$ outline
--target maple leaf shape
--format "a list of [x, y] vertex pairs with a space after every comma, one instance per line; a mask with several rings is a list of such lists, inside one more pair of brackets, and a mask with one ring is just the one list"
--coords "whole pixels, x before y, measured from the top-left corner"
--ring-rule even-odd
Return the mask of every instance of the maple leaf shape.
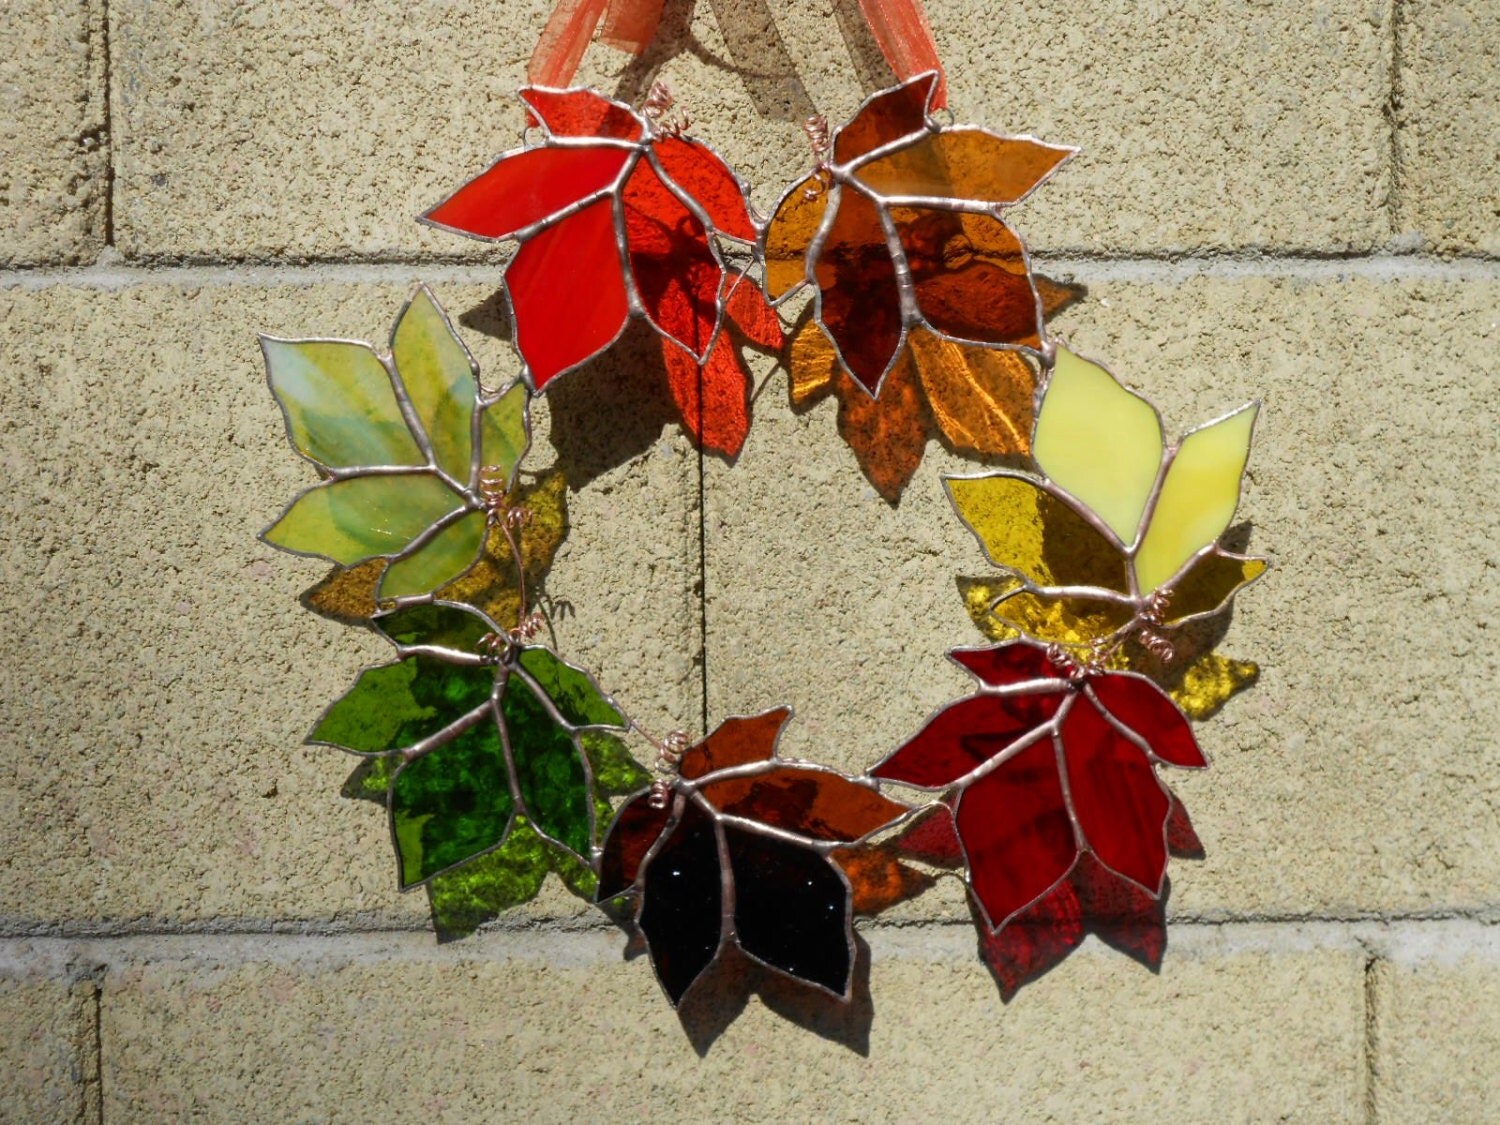
[[371, 623], [395, 646], [399, 660], [363, 670], [355, 684], [315, 723], [307, 742], [337, 747], [382, 762], [377, 776], [388, 783], [387, 803], [402, 889], [409, 889], [502, 847], [520, 824], [586, 869], [596, 856], [597, 823], [610, 809], [604, 797], [623, 780], [636, 781], [641, 774], [623, 768], [618, 744], [610, 732], [628, 726], [614, 703], [584, 671], [566, 663], [546, 647], [514, 643], [486, 616], [465, 605], [432, 600], [378, 615]]
[[348, 568], [372, 562], [381, 569], [373, 584], [376, 599], [398, 600], [424, 595], [467, 572], [482, 554], [488, 524], [483, 481], [511, 482], [529, 443], [526, 388], [518, 383], [494, 397], [483, 396], [475, 363], [430, 291], [420, 285], [397, 318], [387, 354], [367, 344], [342, 340], [261, 338], [270, 388], [281, 407], [292, 446], [317, 467], [325, 480], [301, 493], [260, 537], [269, 544], [292, 553], [323, 557]]
[[1155, 683], [1135, 673], [1094, 671], [1052, 658], [1046, 649], [1025, 641], [985, 648], [952, 650], [949, 657], [976, 677], [978, 691], [943, 708], [916, 734], [872, 770], [872, 777], [938, 791], [953, 811], [969, 889], [990, 931], [998, 931], [1064, 881], [1086, 854], [1155, 900], [1161, 895], [1168, 856], [1167, 827], [1174, 800], [1155, 774], [1157, 763], [1197, 769], [1207, 766], [1185, 717]]
[[1041, 477], [1003, 470], [972, 477], [944, 478], [955, 511], [978, 539], [990, 560], [1009, 574], [991, 585], [983, 611], [1000, 625], [1041, 641], [1081, 646], [1098, 645], [1148, 627], [1177, 627], [1220, 613], [1238, 591], [1265, 572], [1267, 560], [1228, 552], [1218, 544], [1237, 508], [1259, 403], [1251, 403], [1192, 431], [1168, 447], [1160, 418], [1150, 403], [1124, 388], [1106, 369], [1059, 347], [1038, 411], [1031, 449]]
[[850, 996], [854, 958], [850, 880], [834, 857], [839, 849], [861, 842], [910, 812], [908, 808], [881, 795], [873, 785], [815, 764], [779, 758], [774, 749], [791, 710], [782, 707], [757, 716], [730, 718], [682, 757], [670, 788], [647, 790], [626, 801], [617, 814], [603, 845], [597, 899], [601, 902], [629, 893], [635, 896], [634, 923], [646, 940], [659, 982], [675, 1007], [730, 946], [777, 972], [809, 984], [846, 1001]]
[[826, 163], [783, 195], [762, 238], [767, 294], [778, 303], [808, 283], [816, 287], [815, 317], [833, 343], [842, 366], [871, 396], [877, 396], [914, 328], [957, 342], [1036, 350], [1040, 346], [1041, 308], [1023, 243], [1000, 216], [1004, 208], [1023, 199], [1077, 150], [1021, 136], [1000, 136], [975, 127], [941, 127], [927, 112], [938, 75], [928, 73], [875, 95], [834, 135]]
[[[525, 379], [540, 393], [556, 377], [576, 368], [614, 344], [632, 315], [642, 315], [663, 340], [670, 385], [690, 432], [715, 448], [737, 452], [747, 420], [745, 403], [734, 401], [732, 373], [738, 369], [740, 399], [748, 376], [721, 331], [725, 304], [740, 287], [741, 274], [726, 269], [717, 240], [753, 245], [758, 233], [744, 184], [709, 147], [588, 89], [559, 90], [530, 86], [519, 93], [546, 133], [542, 143], [502, 154], [493, 165], [421, 217], [431, 225], [484, 240], [516, 240], [521, 246], [504, 269], [503, 286], [515, 325], [515, 343], [525, 362]], [[745, 295], [733, 318], [753, 340], [762, 328]], [[706, 387], [699, 392], [699, 367]]]

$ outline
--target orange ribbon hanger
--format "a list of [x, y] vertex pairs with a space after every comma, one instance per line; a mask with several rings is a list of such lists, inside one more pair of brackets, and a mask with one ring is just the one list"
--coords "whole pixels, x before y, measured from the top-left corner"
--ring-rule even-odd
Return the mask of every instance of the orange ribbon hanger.
[[[569, 85], [597, 29], [602, 41], [613, 47], [640, 56], [655, 37], [666, 0], [558, 0], [528, 65], [528, 81], [535, 85], [562, 87]], [[927, 71], [937, 71], [940, 78], [933, 95], [932, 108], [946, 106], [946, 83], [930, 28], [920, 0], [859, 0], [859, 5], [876, 42], [899, 81]]]

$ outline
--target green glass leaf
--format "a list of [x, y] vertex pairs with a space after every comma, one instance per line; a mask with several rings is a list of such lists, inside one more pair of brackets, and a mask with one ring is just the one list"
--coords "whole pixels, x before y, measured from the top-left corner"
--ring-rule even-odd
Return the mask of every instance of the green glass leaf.
[[651, 782], [651, 773], [634, 759], [623, 740], [607, 732], [596, 730], [585, 730], [578, 733], [578, 738], [588, 758], [597, 791], [612, 795], [632, 793]]
[[508, 831], [514, 807], [500, 737], [493, 721], [481, 721], [440, 747], [404, 765], [395, 775], [390, 795], [391, 824], [397, 848], [403, 889], [501, 843]]
[[341, 790], [341, 796], [350, 799], [371, 800], [379, 802], [382, 806], [386, 805], [391, 780], [401, 761], [397, 756], [363, 757], [346, 780]]
[[557, 849], [550, 848], [519, 814], [502, 846], [455, 869], [434, 876], [428, 884], [428, 894], [436, 928], [445, 938], [466, 935], [504, 911], [529, 901], [540, 891], [554, 855], [563, 854]]
[[566, 721], [574, 726], [598, 726], [626, 727], [626, 721], [607, 699], [587, 673], [564, 662], [548, 648], [538, 646], [525, 649], [519, 657], [519, 664], [546, 694]]
[[[548, 844], [547, 848], [549, 865], [570, 892], [591, 904], [598, 884], [598, 876], [592, 868], [564, 849]], [[610, 811], [606, 805], [605, 814]]]
[[354, 477], [328, 482], [306, 490], [262, 536], [267, 543], [297, 553], [321, 556], [346, 566], [376, 556], [400, 554], [423, 530], [463, 505], [462, 498], [432, 473], [415, 472]]
[[423, 654], [363, 671], [350, 691], [330, 707], [307, 738], [310, 743], [324, 743], [361, 753], [381, 753], [406, 748], [440, 731], [490, 699], [495, 679], [490, 668], [455, 665]]
[[509, 482], [530, 441], [528, 417], [529, 394], [524, 384], [517, 383], [484, 407], [481, 420], [481, 464], [488, 469], [495, 470]]
[[579, 751], [568, 731], [556, 723], [522, 677], [510, 676], [500, 703], [516, 773], [517, 788], [527, 814], [537, 829], [581, 855], [589, 854], [593, 831], [588, 783]]
[[392, 352], [395, 368], [432, 448], [436, 465], [465, 486], [470, 483], [472, 462], [472, 417], [477, 395], [478, 369], [446, 316], [425, 286], [420, 286], [400, 316], [392, 336]]
[[429, 463], [408, 428], [386, 368], [366, 344], [318, 340], [288, 341], [261, 337], [271, 390], [281, 405], [292, 445], [309, 458], [329, 468], [368, 466], [417, 466]]
[[463, 574], [474, 564], [485, 541], [487, 524], [485, 512], [477, 510], [468, 513], [443, 529], [420, 547], [403, 557], [397, 559], [385, 570], [378, 587], [378, 596], [383, 599], [405, 597], [429, 593]]
[[410, 606], [383, 614], [373, 619], [375, 626], [394, 644], [405, 647], [426, 646], [444, 648], [466, 653], [477, 653], [484, 637], [494, 631], [494, 626], [484, 617], [468, 607], [450, 603], [435, 602]]

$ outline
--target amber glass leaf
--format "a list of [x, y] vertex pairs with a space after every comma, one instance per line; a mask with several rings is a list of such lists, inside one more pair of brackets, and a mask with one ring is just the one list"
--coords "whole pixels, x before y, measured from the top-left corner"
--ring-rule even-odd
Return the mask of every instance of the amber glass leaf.
[[996, 216], [967, 214], [928, 208], [890, 208], [890, 214], [896, 226], [907, 261], [917, 303], [927, 323], [937, 331], [974, 342], [1036, 346], [1039, 342], [1040, 312], [1022, 244], [1006, 224]]
[[832, 390], [838, 369], [837, 356], [830, 342], [814, 319], [805, 319], [793, 335], [788, 355], [789, 386], [792, 406], [799, 409], [812, 405]]
[[779, 300], [807, 281], [807, 252], [825, 217], [829, 200], [829, 191], [820, 174], [813, 174], [794, 186], [783, 196], [765, 232], [762, 242], [766, 293], [774, 301]]
[[873, 845], [836, 850], [831, 857], [843, 870], [853, 892], [853, 912], [860, 915], [873, 916], [899, 903], [918, 896], [935, 884], [935, 878], [901, 862], [891, 845]]
[[836, 132], [834, 139], [834, 160], [841, 164], [848, 163], [882, 146], [907, 136], [921, 134], [927, 127], [927, 111], [937, 79], [935, 74], [922, 74], [907, 82], [871, 96], [850, 121]]
[[1003, 472], [976, 477], [948, 477], [944, 480], [956, 512], [979, 540], [992, 564], [1025, 575], [1037, 585], [1053, 587], [1094, 586], [1126, 593], [1129, 589], [1124, 557], [1115, 545], [1066, 501], [1027, 477]]
[[974, 127], [955, 127], [921, 137], [912, 144], [861, 166], [857, 175], [868, 186], [886, 196], [942, 197], [958, 201], [977, 200], [999, 205], [1019, 202], [1077, 150], [1045, 144], [1026, 137], [1002, 137]]
[[715, 771], [772, 758], [781, 730], [791, 716], [790, 708], [780, 707], [752, 717], [736, 717], [725, 720], [707, 737], [683, 756], [679, 769], [680, 776], [691, 781]]
[[1267, 569], [1267, 562], [1264, 558], [1239, 556], [1216, 549], [1199, 559], [1172, 587], [1166, 618], [1169, 623], [1216, 612], [1222, 608], [1243, 588], [1258, 579]]
[[1017, 352], [959, 344], [919, 329], [911, 332], [907, 340], [932, 415], [944, 438], [958, 451], [990, 455], [1020, 455], [1029, 451], [1036, 379], [1030, 364]]
[[882, 379], [896, 358], [903, 336], [902, 314], [896, 272], [887, 235], [877, 206], [868, 196], [847, 188], [839, 190], [838, 212], [815, 263], [814, 272], [820, 291], [819, 314], [848, 371], [873, 396], [878, 393]]

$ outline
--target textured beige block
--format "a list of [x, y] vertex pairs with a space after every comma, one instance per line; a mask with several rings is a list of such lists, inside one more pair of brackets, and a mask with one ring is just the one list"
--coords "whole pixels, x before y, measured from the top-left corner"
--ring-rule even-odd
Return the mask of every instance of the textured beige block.
[[107, 143], [104, 88], [103, 4], [88, 1], [59, 4], [41, 0], [11, 0], [0, 9], [0, 42], [6, 47], [0, 60], [0, 266], [69, 263], [91, 260], [104, 244], [108, 190]]
[[1437, 1121], [1482, 1121], [1492, 1119], [1499, 1082], [1494, 1063], [1500, 1051], [1500, 959], [1492, 939], [1488, 949], [1380, 963], [1376, 975], [1375, 1011], [1376, 1015], [1375, 1119], [1383, 1125]]
[[[1262, 680], [1197, 729], [1213, 770], [1168, 771], [1207, 846], [1207, 861], [1172, 865], [1177, 916], [1284, 915], [1485, 907], [1500, 884], [1500, 829], [1493, 814], [1494, 778], [1500, 775], [1497, 615], [1495, 526], [1489, 485], [1500, 473], [1500, 419], [1492, 389], [1499, 291], [1492, 283], [1340, 279], [1332, 268], [1307, 279], [1198, 278], [1170, 284], [1099, 283], [1054, 326], [1082, 354], [1100, 359], [1158, 403], [1176, 433], [1258, 396], [1265, 400], [1239, 518], [1252, 525], [1251, 549], [1273, 556], [1274, 570], [1241, 598], [1220, 652], [1261, 663]], [[936, 707], [969, 691], [968, 680], [942, 658], [948, 647], [984, 643], [965, 613], [953, 578], [990, 572], [977, 544], [945, 504], [939, 472], [977, 470], [933, 446], [898, 510], [875, 497], [836, 432], [832, 401], [793, 416], [780, 377], [761, 395], [749, 445], [733, 470], [712, 463], [707, 480], [710, 712], [716, 717], [790, 702], [801, 716], [787, 729], [784, 750], [862, 772], [914, 732]]]
[[47, 971], [46, 958], [35, 959], [31, 948], [14, 945], [5, 950], [0, 968], [0, 1120], [19, 1122], [97, 1122], [98, 1086], [95, 985], [90, 981], [72, 982], [63, 975]]
[[[222, 285], [201, 289], [162, 284], [100, 291], [58, 287], [0, 293], [0, 456], [7, 467], [0, 603], [12, 630], [0, 699], [6, 742], [1, 850], [26, 878], [4, 881], [0, 910], [13, 924], [166, 925], [228, 919], [341, 920], [368, 915], [416, 925], [426, 916], [423, 895], [399, 896], [383, 811], [337, 795], [354, 759], [300, 742], [324, 707], [345, 690], [360, 667], [389, 659], [382, 641], [304, 612], [295, 598], [327, 572], [326, 564], [273, 551], [254, 537], [315, 474], [291, 451], [262, 369], [255, 331], [384, 340], [409, 286]], [[537, 442], [526, 468], [543, 469], [568, 447], [572, 532], [546, 588], [573, 608], [556, 626], [560, 651], [596, 673], [628, 710], [655, 731], [697, 719], [700, 705], [694, 584], [698, 568], [696, 462], [674, 426], [662, 432], [661, 391], [627, 354], [566, 379], [534, 420]], [[454, 315], [493, 328], [489, 286], [436, 286], [435, 293]], [[498, 385], [517, 371], [508, 347], [472, 327], [463, 330], [483, 370]], [[635, 412], [622, 424], [622, 395]]]
[[1500, 99], [1500, 12], [1483, 0], [1421, 0], [1400, 6], [1399, 186], [1401, 235], [1416, 235], [1422, 244], [1446, 254], [1500, 254], [1500, 119], [1495, 108]]
[[620, 963], [617, 936], [508, 934], [434, 950], [417, 940], [350, 940], [342, 953], [284, 955], [285, 940], [246, 941], [228, 964], [207, 953], [148, 964], [110, 976], [104, 1006], [106, 1119], [360, 1119], [375, 1105], [384, 1116], [528, 1120], [778, 1121], [1213, 1120], [1353, 1121], [1360, 1119], [1361, 962], [1352, 952], [1171, 953], [1159, 977], [1120, 956], [1088, 948], [1006, 1005], [972, 954], [972, 942], [949, 931], [874, 941], [870, 1009], [841, 1014], [783, 988], [737, 1012], [734, 989], [680, 1025], [642, 962]]
[[[512, 96], [549, 6], [538, 0], [479, 8], [453, 0], [411, 8], [395, 5], [151, 4], [129, 0], [112, 6], [117, 117], [118, 245], [127, 256], [173, 258], [483, 255], [479, 244], [419, 227], [410, 220], [515, 143], [524, 119]], [[953, 108], [959, 118], [1081, 145], [1087, 152], [1017, 217], [1034, 246], [1157, 254], [1176, 249], [1272, 248], [1351, 249], [1377, 245], [1387, 238], [1388, 128], [1384, 119], [1388, 6], [1285, 0], [1253, 7], [1225, 3], [1143, 15], [1064, 0], [1028, 3], [983, 22], [966, 0], [932, 4], [931, 22], [953, 80]], [[836, 124], [890, 77], [858, 15], [783, 0], [751, 5], [724, 2], [670, 7], [652, 50], [639, 61], [601, 46], [590, 49], [577, 80], [638, 102], [655, 76], [667, 79], [702, 135], [740, 169], [764, 207], [810, 165], [801, 120], [821, 110]]]

